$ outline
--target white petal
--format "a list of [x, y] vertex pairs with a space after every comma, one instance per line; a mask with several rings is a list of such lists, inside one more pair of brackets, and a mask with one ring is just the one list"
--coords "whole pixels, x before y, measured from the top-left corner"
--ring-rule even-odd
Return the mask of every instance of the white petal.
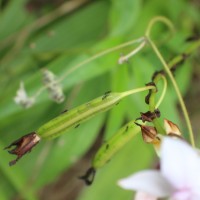
[[164, 197], [168, 196], [172, 193], [172, 189], [168, 182], [166, 180], [161, 174], [159, 171], [153, 170], [146, 170], [148, 171], [143, 171], [130, 176], [127, 178], [123, 179], [118, 182], [119, 186], [120, 186], [125, 189], [132, 190], [140, 191], [153, 195], [157, 197]]
[[193, 149], [190, 145], [183, 141], [179, 139], [174, 139], [167, 137], [165, 139], [164, 137], [161, 147], [161, 172], [166, 179], [177, 189], [186, 188], [200, 188], [200, 172], [199, 174], [200, 166], [200, 158], [196, 150]]
[[156, 199], [158, 198], [153, 195], [151, 195], [147, 193], [141, 192], [140, 191], [136, 193], [135, 198], [134, 200], [158, 200]]

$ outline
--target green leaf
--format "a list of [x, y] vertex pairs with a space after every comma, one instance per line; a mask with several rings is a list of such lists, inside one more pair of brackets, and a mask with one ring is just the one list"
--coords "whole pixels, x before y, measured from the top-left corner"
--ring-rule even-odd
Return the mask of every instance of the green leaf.
[[14, 33], [17, 31], [29, 22], [32, 21], [32, 16], [27, 12], [25, 8], [25, 4], [26, 0], [19, 0], [15, 1], [10, 1], [6, 8], [0, 15], [0, 25], [1, 23], [0, 32], [0, 41], [13, 33]]
[[[56, 23], [51, 25], [45, 32], [40, 32], [40, 36], [32, 40], [34, 41], [35, 47], [32, 51], [34, 54], [38, 54], [39, 57], [41, 53], [59, 53], [65, 51], [69, 51], [72, 49], [77, 49], [78, 52], [83, 48], [89, 44], [91, 45], [97, 38], [101, 38], [101, 36], [105, 30], [105, 26], [108, 13], [109, 4], [105, 1], [98, 1], [82, 9], [74, 14], [70, 16], [65, 17]], [[52, 36], [48, 36], [48, 30], [54, 33]]]
[[134, 28], [135, 23], [138, 19], [141, 7], [141, 1], [139, 0], [128, 0], [118, 1], [112, 0], [112, 6], [110, 14], [110, 35], [113, 36], [118, 36], [126, 33], [132, 31], [130, 30]]
[[[0, 167], [1, 171], [6, 178], [12, 186], [14, 188], [15, 192], [22, 196], [24, 198], [28, 200], [32, 200], [36, 199], [33, 194], [30, 190], [24, 190], [24, 189], [26, 186], [26, 178], [23, 174], [22, 169], [21, 171], [20, 166], [17, 166], [13, 168], [9, 167], [8, 164], [9, 155], [4, 151], [0, 151], [0, 155], [2, 159], [1, 159], [0, 163]], [[1, 142], [0, 145], [0, 149], [2, 149], [4, 148], [4, 144], [3, 146]]]

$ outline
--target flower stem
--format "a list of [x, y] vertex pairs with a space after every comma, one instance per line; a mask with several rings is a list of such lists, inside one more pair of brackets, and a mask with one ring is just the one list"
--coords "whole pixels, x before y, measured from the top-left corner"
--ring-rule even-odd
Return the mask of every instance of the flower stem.
[[156, 46], [148, 36], [147, 38], [148, 40], [150, 45], [157, 56], [164, 67], [164, 68], [170, 79], [171, 80], [178, 97], [180, 104], [181, 107], [186, 121], [187, 126], [189, 131], [190, 141], [193, 147], [195, 147], [194, 136], [192, 129], [191, 123], [190, 121], [186, 107], [181, 94], [178, 86], [170, 70], [170, 69], [165, 61], [163, 57]]
[[170, 20], [162, 16], [159, 16], [155, 17], [150, 21], [146, 30], [145, 34], [147, 37], [148, 39], [150, 35], [150, 33], [154, 24], [158, 22], [161, 22], [168, 26], [169, 30], [170, 29], [172, 33], [172, 35], [175, 31], [174, 27]]
[[139, 46], [127, 55], [125, 56], [121, 56], [119, 60], [118, 61], [119, 64], [123, 64], [124, 62], [128, 61], [128, 59], [137, 53], [145, 46], [146, 42], [147, 41], [143, 41]]
[[[155, 102], [155, 98], [157, 91], [157, 89], [156, 88], [152, 90], [149, 100], [149, 110], [152, 112], [154, 112], [159, 106], [163, 100], [166, 93], [167, 86], [167, 82], [165, 77], [160, 73], [159, 73], [154, 77], [153, 81], [155, 84], [156, 86], [157, 84], [157, 82], [161, 79], [163, 79], [164, 83], [164, 85], [162, 93], [158, 102], [156, 104]], [[165, 132], [165, 131], [161, 125], [158, 119], [159, 118], [155, 118], [154, 120], [153, 118], [153, 123], [155, 127], [158, 132], [164, 134]]]
[[125, 97], [130, 95], [136, 93], [144, 91], [151, 89], [155, 89], [155, 87], [153, 86], [146, 86], [144, 87], [139, 88], [135, 89], [134, 89], [121, 93], [121, 96]]
[[[114, 47], [106, 50], [94, 55], [94, 56], [91, 57], [76, 65], [72, 68], [67, 71], [58, 81], [58, 82], [62, 82], [65, 78], [73, 72], [85, 65], [105, 55], [110, 53], [121, 49], [122, 48], [132, 45], [136, 43], [139, 43], [144, 42], [145, 37], [143, 37], [133, 40], [129, 41]], [[38, 97], [46, 88], [47, 87], [41, 87], [36, 93], [34, 96], [34, 98]]]
[[167, 81], [165, 77], [166, 76], [160, 76], [163, 80], [164, 85], [163, 83], [164, 87], [163, 85], [163, 90], [158, 102], [156, 104], [155, 108], [158, 108], [162, 102], [166, 93], [167, 87]]

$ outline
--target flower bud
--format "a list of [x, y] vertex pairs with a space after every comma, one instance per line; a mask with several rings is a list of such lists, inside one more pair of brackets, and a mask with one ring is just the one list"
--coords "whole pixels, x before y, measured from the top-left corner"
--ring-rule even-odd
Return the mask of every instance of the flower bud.
[[182, 135], [180, 131], [180, 130], [177, 125], [170, 121], [166, 119], [164, 119], [164, 124], [167, 135], [171, 135], [180, 136]]
[[11, 143], [10, 145], [4, 148], [5, 149], [9, 149], [13, 146], [16, 146], [12, 149], [7, 151], [11, 154], [13, 154], [17, 155], [17, 158], [14, 160], [9, 162], [10, 167], [11, 166], [15, 164], [20, 158], [28, 152], [30, 152], [35, 145], [40, 141], [40, 137], [34, 132], [32, 132], [28, 134]]
[[145, 125], [142, 125], [135, 122], [136, 125], [140, 126], [142, 134], [143, 140], [147, 143], [153, 143], [155, 140], [157, 135], [157, 131], [154, 127]]

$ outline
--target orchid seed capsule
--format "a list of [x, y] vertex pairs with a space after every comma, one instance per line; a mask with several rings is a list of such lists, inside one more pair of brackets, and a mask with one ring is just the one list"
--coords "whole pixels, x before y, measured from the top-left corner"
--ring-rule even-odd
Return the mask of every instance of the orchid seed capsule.
[[107, 163], [108, 163], [113, 156], [129, 141], [138, 133], [139, 133], [140, 129], [139, 127], [134, 124], [134, 121], [132, 121], [130, 122], [124, 126], [115, 134], [107, 141], [102, 145], [96, 153], [92, 161], [92, 165], [91, 168], [89, 168], [85, 174], [86, 175], [81, 176], [81, 179], [83, 179], [87, 185], [91, 185], [93, 180], [94, 180], [94, 176], [97, 169], [102, 167]]
[[99, 113], [105, 112], [106, 111], [112, 108], [119, 103], [119, 101], [123, 99], [123, 98], [132, 94], [154, 88], [153, 86], [149, 86], [147, 87], [139, 88], [121, 93], [110, 93], [112, 92], [107, 93], [102, 96], [95, 99], [85, 104], [79, 106], [51, 120], [42, 126], [36, 131], [38, 135], [42, 138], [51, 139], [59, 136], [65, 132], [72, 128], [74, 128], [81, 123], [89, 119]]
[[15, 164], [22, 156], [28, 152], [30, 152], [33, 147], [42, 139], [51, 139], [59, 136], [65, 132], [72, 128], [77, 128], [80, 124], [80, 123], [85, 121], [99, 113], [106, 111], [110, 109], [119, 103], [119, 101], [125, 97], [135, 93], [144, 91], [154, 88], [151, 86], [144, 87], [135, 89], [120, 93], [110, 93], [108, 92], [102, 96], [91, 101], [85, 104], [79, 106], [69, 111], [65, 112], [41, 126], [37, 131], [26, 135], [17, 140], [12, 143], [4, 149], [8, 149], [13, 146], [17, 146], [15, 148], [9, 151], [9, 153], [17, 155], [17, 159], [10, 162], [10, 166], [11, 165]]

